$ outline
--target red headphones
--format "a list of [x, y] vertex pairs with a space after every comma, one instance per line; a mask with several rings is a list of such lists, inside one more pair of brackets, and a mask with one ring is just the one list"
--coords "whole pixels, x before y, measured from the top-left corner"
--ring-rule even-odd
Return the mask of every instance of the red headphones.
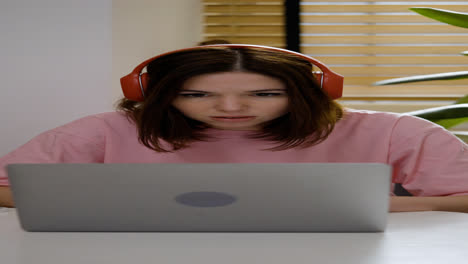
[[140, 102], [144, 100], [146, 87], [147, 88], [149, 77], [147, 73], [142, 73], [142, 71], [149, 63], [158, 58], [174, 53], [208, 47], [222, 47], [245, 48], [259, 48], [267, 50], [282, 52], [293, 54], [310, 62], [319, 68], [323, 72], [314, 72], [314, 74], [320, 81], [321, 88], [333, 99], [339, 99], [342, 95], [344, 77], [330, 70], [329, 68], [319, 61], [313, 58], [300, 53], [278, 48], [265, 46], [241, 44], [217, 44], [211, 45], [199, 46], [172, 51], [158, 55], [143, 62], [139, 65], [129, 74], [121, 78], [120, 81], [124, 96], [130, 100]]

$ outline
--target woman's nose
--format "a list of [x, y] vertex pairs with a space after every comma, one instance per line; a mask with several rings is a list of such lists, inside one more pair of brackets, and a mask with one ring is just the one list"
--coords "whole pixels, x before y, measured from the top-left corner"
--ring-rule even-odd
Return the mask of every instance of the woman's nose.
[[245, 100], [235, 96], [228, 96], [220, 98], [219, 98], [217, 102], [217, 106], [220, 110], [231, 111], [237, 111], [242, 109], [246, 107], [246, 103]]

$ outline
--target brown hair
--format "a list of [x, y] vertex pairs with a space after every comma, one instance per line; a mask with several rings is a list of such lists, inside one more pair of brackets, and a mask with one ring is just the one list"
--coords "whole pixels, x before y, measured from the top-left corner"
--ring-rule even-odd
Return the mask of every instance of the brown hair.
[[333, 129], [335, 124], [343, 115], [343, 109], [339, 104], [330, 99], [317, 83], [312, 73], [312, 67], [311, 63], [292, 54], [258, 48], [210, 47], [199, 48], [173, 53], [156, 59], [147, 66], [147, 71], [150, 76], [145, 100], [141, 102], [130, 101], [124, 98], [120, 100], [117, 109], [122, 110], [136, 123], [139, 133], [139, 139], [145, 146], [159, 152], [172, 152], [162, 147], [160, 140], [164, 140], [172, 145], [172, 151], [188, 147], [190, 142], [197, 141], [205, 141], [210, 137], [202, 132], [208, 127], [201, 122], [186, 117], [171, 105], [179, 93], [184, 82], [192, 77], [207, 73], [242, 71], [263, 74], [283, 81], [286, 86], [289, 100], [289, 113], [283, 116], [264, 124], [261, 130], [248, 137], [258, 139], [268, 139], [281, 145], [266, 150], [277, 151], [297, 147], [305, 148], [317, 144], [326, 139]]

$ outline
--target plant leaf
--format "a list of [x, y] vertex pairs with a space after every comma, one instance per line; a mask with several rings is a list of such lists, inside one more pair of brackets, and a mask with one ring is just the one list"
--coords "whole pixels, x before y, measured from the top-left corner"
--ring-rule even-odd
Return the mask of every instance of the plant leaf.
[[465, 118], [459, 118], [447, 119], [437, 120], [433, 122], [436, 123], [445, 128], [448, 129], [463, 123], [468, 121], [468, 117], [463, 117]]
[[456, 72], [440, 73], [435, 74], [421, 75], [412, 76], [399, 78], [395, 78], [386, 80], [379, 81], [372, 84], [376, 86], [383, 85], [397, 84], [402, 83], [417, 82], [435, 80], [448, 80], [461, 79], [468, 78], [468, 71], [460, 71]]
[[428, 120], [434, 122], [440, 122], [441, 120], [452, 119], [464, 118], [468, 118], [468, 103], [463, 104], [456, 104], [439, 107], [437, 107], [408, 112], [406, 114], [420, 117]]
[[411, 7], [410, 10], [435, 20], [448, 24], [459, 27], [468, 28], [468, 13], [464, 13], [441, 9], [425, 7]]
[[465, 95], [465, 96], [458, 99], [454, 104], [463, 104], [468, 103], [468, 95]]

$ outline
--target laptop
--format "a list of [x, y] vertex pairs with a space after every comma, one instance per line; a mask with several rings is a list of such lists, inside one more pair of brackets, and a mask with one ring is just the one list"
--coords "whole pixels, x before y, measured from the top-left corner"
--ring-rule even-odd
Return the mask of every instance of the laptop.
[[21, 227], [27, 231], [60, 232], [381, 232], [385, 230], [388, 215], [391, 174], [391, 167], [385, 164], [375, 163], [162, 163], [156, 164], [13, 164], [6, 166]]

